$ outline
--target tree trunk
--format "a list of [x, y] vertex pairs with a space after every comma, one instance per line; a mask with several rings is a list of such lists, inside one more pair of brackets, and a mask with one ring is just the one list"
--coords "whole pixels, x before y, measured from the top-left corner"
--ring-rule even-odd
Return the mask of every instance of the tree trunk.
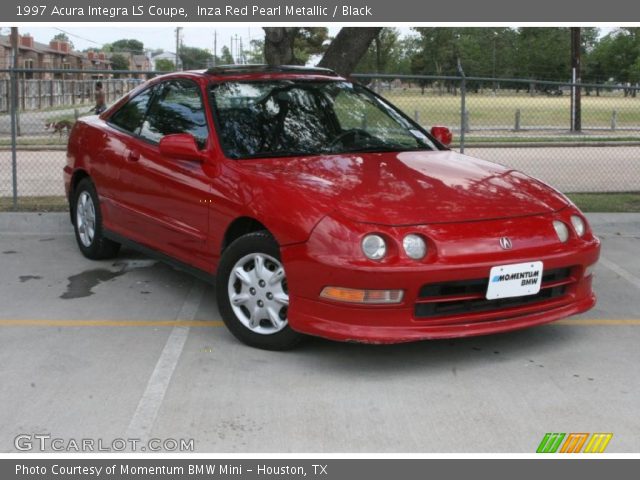
[[318, 66], [332, 69], [342, 76], [346, 76], [350, 75], [366, 52], [371, 42], [379, 33], [383, 27], [343, 27], [338, 34], [333, 40], [318, 65]]
[[293, 65], [301, 63], [295, 58], [294, 51], [294, 41], [299, 29], [296, 27], [263, 27], [265, 34], [264, 54], [267, 64], [272, 65]]

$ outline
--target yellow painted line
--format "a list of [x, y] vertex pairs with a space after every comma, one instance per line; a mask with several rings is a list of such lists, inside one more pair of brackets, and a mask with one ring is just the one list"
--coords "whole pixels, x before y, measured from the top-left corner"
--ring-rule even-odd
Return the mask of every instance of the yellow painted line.
[[10, 319], [0, 319], [0, 326], [9, 326], [24, 327], [28, 326], [43, 327], [173, 327], [177, 326], [188, 327], [221, 327], [225, 324], [221, 321], [189, 321], [169, 320], [165, 321], [159, 320], [155, 321], [151, 320], [145, 320], [141, 321], [133, 320], [40, 320], [28, 319], [24, 320]]
[[582, 326], [640, 326], [640, 319], [565, 319], [567, 320], [562, 320], [549, 324], [552, 325]]

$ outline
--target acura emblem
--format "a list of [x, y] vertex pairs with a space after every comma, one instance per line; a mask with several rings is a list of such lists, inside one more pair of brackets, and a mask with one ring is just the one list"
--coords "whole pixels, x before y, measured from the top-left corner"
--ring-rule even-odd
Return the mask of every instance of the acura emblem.
[[508, 250], [512, 248], [512, 244], [511, 240], [507, 237], [501, 237], [499, 241], [501, 248], [505, 250]]

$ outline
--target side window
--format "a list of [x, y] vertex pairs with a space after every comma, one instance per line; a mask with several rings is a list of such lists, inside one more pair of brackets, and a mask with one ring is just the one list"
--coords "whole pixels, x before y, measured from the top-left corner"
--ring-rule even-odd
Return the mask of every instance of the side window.
[[153, 95], [154, 87], [150, 87], [134, 97], [124, 105], [114, 114], [110, 118], [108, 122], [130, 133], [137, 133], [143, 122], [149, 102]]
[[158, 142], [165, 135], [180, 133], [188, 133], [194, 136], [200, 148], [204, 148], [208, 134], [206, 117], [199, 85], [192, 82], [183, 80], [173, 80], [165, 83], [160, 87], [150, 107], [139, 134], [144, 138], [153, 142]]

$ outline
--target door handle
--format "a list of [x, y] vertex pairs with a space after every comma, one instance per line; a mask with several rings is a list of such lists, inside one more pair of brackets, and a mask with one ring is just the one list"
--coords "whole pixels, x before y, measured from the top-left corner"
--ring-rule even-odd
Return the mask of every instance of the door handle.
[[137, 162], [140, 158], [140, 153], [136, 151], [130, 150], [128, 154], [127, 159], [132, 162]]

